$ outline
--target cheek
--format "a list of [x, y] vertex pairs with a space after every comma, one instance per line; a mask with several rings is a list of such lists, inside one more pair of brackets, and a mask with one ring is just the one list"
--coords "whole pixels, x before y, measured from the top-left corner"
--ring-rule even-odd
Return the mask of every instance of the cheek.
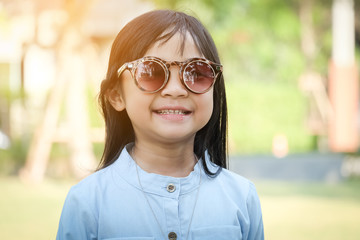
[[206, 123], [209, 121], [212, 115], [213, 111], [213, 102], [211, 99], [211, 103], [208, 103], [207, 115], [206, 113], [207, 117]]
[[145, 99], [140, 96], [133, 95], [127, 97], [126, 109], [131, 120], [142, 119], [149, 114], [149, 106], [151, 102], [151, 100]]
[[213, 103], [213, 91], [208, 91], [210, 92], [204, 93], [206, 94], [202, 100], [201, 108], [203, 119], [203, 120], [205, 123], [204, 125], [209, 121], [212, 115], [214, 106]]
[[134, 85], [132, 76], [130, 72], [128, 71], [122, 72], [121, 79], [119, 79], [119, 88], [122, 95], [125, 101], [127, 97], [128, 99], [128, 95], [131, 95], [134, 91], [136, 86], [132, 86]]

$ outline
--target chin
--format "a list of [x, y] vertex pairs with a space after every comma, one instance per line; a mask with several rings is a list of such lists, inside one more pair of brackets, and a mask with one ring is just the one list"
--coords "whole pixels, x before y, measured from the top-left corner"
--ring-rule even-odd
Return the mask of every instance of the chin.
[[196, 132], [194, 133], [188, 134], [184, 134], [184, 132], [178, 133], [173, 132], [169, 134], [162, 134], [160, 137], [160, 138], [163, 142], [171, 144], [176, 143], [186, 142], [194, 140]]

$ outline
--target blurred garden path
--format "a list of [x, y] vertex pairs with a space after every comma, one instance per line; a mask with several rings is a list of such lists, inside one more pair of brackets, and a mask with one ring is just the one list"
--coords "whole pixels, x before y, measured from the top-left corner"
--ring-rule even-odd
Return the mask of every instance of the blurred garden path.
[[290, 181], [315, 181], [328, 182], [332, 183], [341, 181], [350, 174], [352, 165], [350, 164], [351, 159], [344, 154], [324, 153], [306, 153], [302, 154], [294, 154], [281, 158], [277, 158], [271, 155], [252, 155], [230, 156], [229, 161], [229, 169], [243, 176], [252, 180], [267, 180]]

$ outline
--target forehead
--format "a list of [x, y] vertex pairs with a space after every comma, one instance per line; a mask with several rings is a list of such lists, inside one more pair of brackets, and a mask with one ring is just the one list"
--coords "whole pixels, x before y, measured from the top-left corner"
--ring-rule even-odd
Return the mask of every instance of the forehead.
[[[168, 40], [167, 38], [157, 41], [154, 45], [149, 48], [145, 54], [145, 56], [153, 56], [161, 58], [165, 60], [172, 61], [176, 60], [177, 61], [183, 61], [189, 58], [199, 57], [203, 57], [203, 54], [199, 50], [194, 40], [189, 32], [182, 33], [178, 32], [171, 36]], [[163, 33], [164, 36], [167, 32]]]

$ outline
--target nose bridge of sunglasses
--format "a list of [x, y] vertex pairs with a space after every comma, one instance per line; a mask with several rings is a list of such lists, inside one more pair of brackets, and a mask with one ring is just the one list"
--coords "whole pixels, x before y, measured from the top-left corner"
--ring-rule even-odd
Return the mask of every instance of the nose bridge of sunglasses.
[[178, 66], [180, 69], [183, 64], [182, 62], [176, 61], [172, 61], [170, 62], [166, 62], [166, 66], [170, 71], [170, 67], [173, 66]]
[[176, 61], [172, 61], [170, 62], [166, 62], [166, 67], [168, 71], [169, 75], [169, 79], [171, 75], [171, 67], [179, 67], [174, 69], [177, 69], [172, 71], [178, 71], [180, 77], [180, 70], [183, 64], [182, 62]]
[[[166, 84], [165, 88], [167, 88], [170, 86], [174, 86], [178, 84], [179, 84], [184, 87], [183, 76], [181, 76], [181, 69], [183, 66], [183, 62], [177, 61], [171, 61], [167, 62], [166, 63], [166, 67], [168, 71], [168, 76], [167, 78], [168, 80]], [[174, 76], [176, 79], [171, 80]], [[176, 83], [175, 84], [175, 85], [172, 84]]]

